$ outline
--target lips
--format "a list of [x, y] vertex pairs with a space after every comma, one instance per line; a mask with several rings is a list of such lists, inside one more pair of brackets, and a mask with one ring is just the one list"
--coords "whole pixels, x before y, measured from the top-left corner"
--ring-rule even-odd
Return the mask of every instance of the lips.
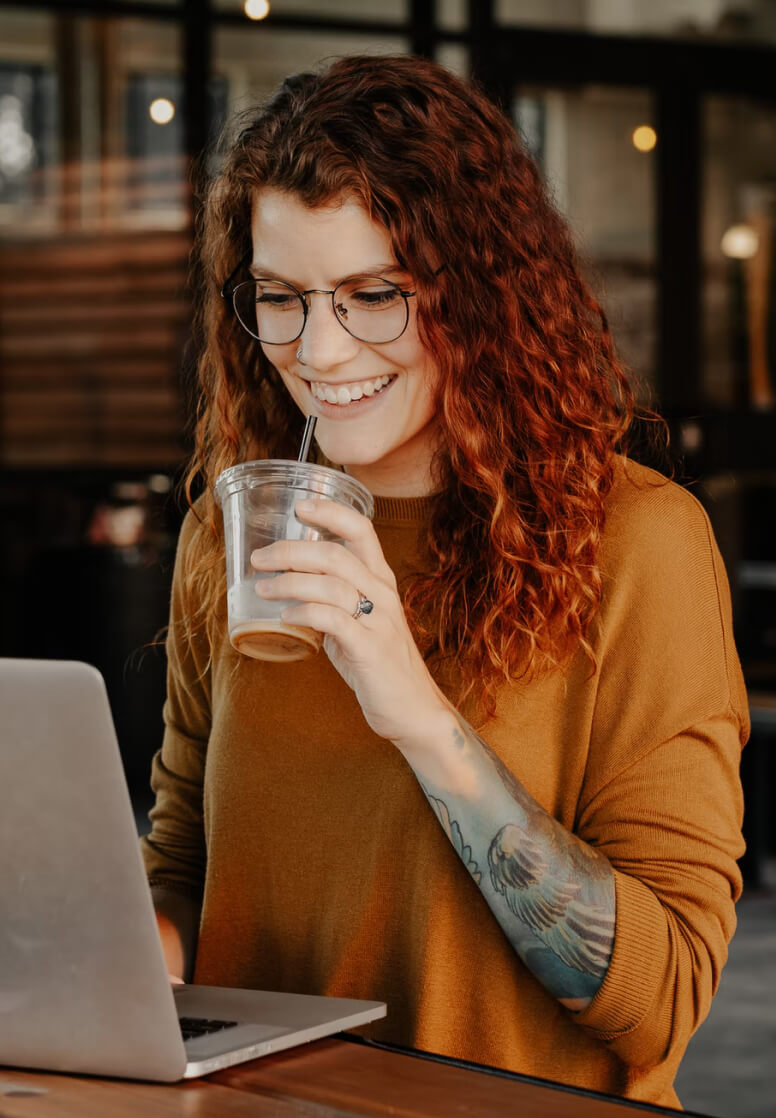
[[[389, 393], [398, 377], [394, 375], [390, 382], [371, 396], [363, 396], [359, 399], [345, 404], [333, 404], [320, 399], [312, 393], [310, 382], [306, 382], [314, 409], [320, 414], [328, 418], [343, 419], [359, 415], [364, 411], [378, 406], [382, 398]], [[339, 386], [331, 384], [331, 388], [335, 389]], [[354, 385], [362, 382], [349, 382]]]

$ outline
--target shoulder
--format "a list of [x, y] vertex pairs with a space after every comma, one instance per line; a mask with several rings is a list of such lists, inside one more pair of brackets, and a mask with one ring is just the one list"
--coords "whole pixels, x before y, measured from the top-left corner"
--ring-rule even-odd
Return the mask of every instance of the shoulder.
[[708, 516], [698, 499], [686, 489], [652, 469], [622, 456], [617, 456], [613, 485], [605, 500], [605, 524], [604, 539], [610, 547], [620, 544], [632, 551], [637, 545], [650, 551], [659, 550], [682, 539], [696, 539], [708, 544], [711, 532]]
[[[177, 547], [177, 563], [189, 565], [196, 562], [207, 550], [212, 549], [215, 538], [214, 530], [211, 526], [211, 503], [203, 493], [187, 509], [180, 529]], [[218, 517], [215, 524], [218, 525]]]
[[651, 469], [618, 456], [613, 485], [605, 500], [605, 518], [599, 554], [599, 566], [606, 590], [608, 581], [610, 594], [631, 598], [631, 608], [647, 607], [657, 599], [666, 605], [692, 601], [697, 605], [705, 599], [710, 609], [718, 611], [719, 581], [726, 577], [708, 516], [697, 498], [676, 483]]
[[212, 659], [212, 651], [208, 626], [210, 592], [213, 581], [211, 575], [218, 556], [214, 544], [215, 536], [210, 524], [207, 505], [207, 499], [203, 496], [194, 501], [185, 514], [178, 539], [172, 585], [170, 620], [167, 648], [170, 673], [168, 680], [174, 677], [187, 694], [193, 695], [195, 687], [201, 689], [202, 695], [209, 694], [209, 672]]
[[604, 580], [632, 581], [634, 589], [644, 593], [656, 590], [660, 584], [676, 595], [691, 573], [699, 578], [711, 600], [716, 597], [717, 581], [725, 578], [724, 569], [707, 513], [696, 497], [681, 486], [653, 470], [628, 459], [618, 457], [613, 486], [605, 500], [605, 518], [599, 554], [599, 567]]
[[217, 599], [216, 589], [225, 580], [214, 578], [215, 569], [223, 576], [223, 526], [219, 509], [215, 507], [216, 516], [212, 519], [213, 501], [204, 493], [187, 509], [178, 536], [173, 575], [173, 599], [178, 611], [188, 616], [199, 614], [213, 595]]
[[705, 509], [691, 493], [652, 470], [625, 459], [619, 459], [614, 484], [606, 500], [606, 515], [598, 561], [602, 582], [602, 599], [598, 621], [601, 652], [605, 660], [603, 675], [612, 689], [612, 703], [623, 701], [632, 684], [650, 697], [650, 723], [665, 721], [664, 736], [674, 729], [735, 706], [740, 723], [744, 724], [745, 694], [733, 637], [731, 601], [727, 574]]
[[187, 509], [182, 524], [180, 535], [180, 541], [182, 545], [190, 546], [199, 532], [206, 523], [208, 518], [208, 511], [205, 493], [201, 494]]

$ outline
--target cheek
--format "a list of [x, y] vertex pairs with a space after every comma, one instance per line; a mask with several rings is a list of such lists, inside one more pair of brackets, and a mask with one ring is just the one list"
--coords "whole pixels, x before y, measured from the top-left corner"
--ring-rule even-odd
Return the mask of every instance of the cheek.
[[409, 399], [409, 405], [411, 412], [411, 426], [418, 431], [424, 428], [433, 418], [437, 412], [435, 393], [435, 387], [438, 374], [436, 366], [427, 353], [422, 353], [418, 363], [413, 370], [412, 387]]
[[270, 346], [260, 343], [262, 351], [267, 360], [276, 368], [279, 373], [283, 373], [293, 362], [295, 358], [294, 354], [295, 348], [293, 344], [289, 346]]
[[416, 330], [411, 329], [412, 324], [403, 337], [392, 344], [397, 347], [390, 355], [393, 361], [407, 373], [417, 382], [434, 383], [437, 375], [436, 364], [432, 355], [422, 344]]
[[439, 370], [437, 364], [429, 352], [419, 346], [417, 358], [417, 375], [420, 388], [420, 394], [424, 401], [428, 401], [429, 406], [432, 406], [439, 380]]
[[262, 350], [266, 358], [275, 369], [283, 382], [286, 389], [292, 396], [297, 397], [302, 396], [303, 386], [299, 380], [290, 370], [295, 360], [294, 347], [275, 347], [271, 350], [262, 344]]

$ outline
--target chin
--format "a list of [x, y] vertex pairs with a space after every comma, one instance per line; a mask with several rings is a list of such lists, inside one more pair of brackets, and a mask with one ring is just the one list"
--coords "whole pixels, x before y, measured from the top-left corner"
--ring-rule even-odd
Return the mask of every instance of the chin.
[[343, 445], [342, 441], [327, 440], [318, 442], [320, 449], [327, 458], [338, 465], [346, 468], [350, 466], [358, 467], [375, 465], [385, 457], [386, 451], [382, 450], [376, 453], [374, 446], [361, 448]]

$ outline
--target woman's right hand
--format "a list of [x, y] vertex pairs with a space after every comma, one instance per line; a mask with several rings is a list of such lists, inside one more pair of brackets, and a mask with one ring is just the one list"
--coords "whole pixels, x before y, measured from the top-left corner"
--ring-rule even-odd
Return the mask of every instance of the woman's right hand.
[[184, 956], [181, 936], [175, 924], [167, 915], [156, 910], [156, 919], [164, 956], [167, 964], [168, 976], [171, 984], [185, 984], [182, 975], [184, 967]]

